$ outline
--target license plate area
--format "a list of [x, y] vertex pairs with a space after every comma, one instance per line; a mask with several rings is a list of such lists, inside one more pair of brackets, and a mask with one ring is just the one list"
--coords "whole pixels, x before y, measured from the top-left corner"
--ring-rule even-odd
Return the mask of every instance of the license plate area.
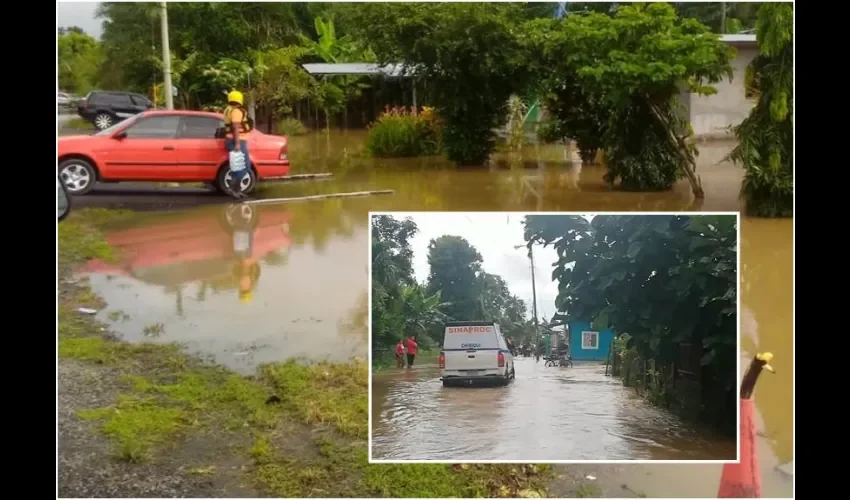
[[465, 370], [464, 373], [469, 376], [478, 376], [482, 374], [483, 372], [483, 370]]

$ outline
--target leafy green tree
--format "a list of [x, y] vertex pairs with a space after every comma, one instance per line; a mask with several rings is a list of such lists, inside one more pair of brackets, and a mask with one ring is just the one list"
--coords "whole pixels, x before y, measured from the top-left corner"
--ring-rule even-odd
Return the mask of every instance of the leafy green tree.
[[[712, 420], [711, 414], [720, 415], [720, 420], [728, 425], [729, 409], [734, 412], [736, 380], [737, 294], [737, 230], [735, 216], [596, 216], [590, 221], [580, 216], [548, 216], [528, 215], [525, 220], [525, 237], [528, 242], [553, 246], [559, 256], [552, 277], [560, 283], [556, 306], [571, 319], [591, 319], [600, 328], [611, 325], [619, 332], [628, 332], [631, 336], [630, 346], [645, 360], [653, 359], [661, 373], [670, 373], [669, 367], [681, 360], [680, 344], [687, 343], [702, 347], [702, 400], [705, 405], [704, 419]], [[675, 393], [669, 385], [667, 405], [675, 402]]]
[[541, 138], [549, 142], [554, 142], [566, 139], [575, 139], [583, 162], [592, 163], [596, 156], [598, 150], [602, 149], [604, 133], [608, 122], [605, 113], [607, 102], [598, 96], [588, 92], [574, 80], [564, 80], [556, 75], [552, 75], [557, 82], [552, 82], [549, 93], [544, 100], [544, 105], [553, 118], [546, 123], [541, 132]]
[[512, 93], [522, 94], [526, 82], [534, 80], [528, 69], [526, 54], [520, 40], [524, 32], [519, 25], [525, 18], [522, 5], [510, 3], [371, 3], [357, 5], [352, 15], [361, 38], [368, 41], [381, 64], [405, 63], [427, 87], [427, 96], [444, 122], [443, 143], [449, 159], [463, 165], [478, 165], [486, 163], [495, 146], [495, 130], [504, 124], [506, 116], [502, 108]]
[[793, 94], [794, 53], [793, 48], [793, 5], [789, 3], [763, 3], [759, 9], [757, 36], [760, 52], [748, 68], [746, 85], [758, 95], [758, 102], [749, 115], [734, 131], [739, 143], [729, 156], [732, 160], [744, 166], [746, 173], [741, 192], [746, 204], [746, 210], [749, 215], [774, 217], [778, 216], [787, 217], [793, 216]]
[[430, 268], [427, 284], [427, 288], [430, 294], [441, 290], [443, 300], [450, 304], [444, 310], [452, 318], [458, 320], [480, 320], [481, 307], [479, 277], [481, 270], [482, 258], [479, 252], [462, 237], [445, 235], [431, 240], [428, 249], [428, 261]]
[[[405, 331], [405, 323], [403, 295], [405, 288], [416, 286], [412, 268], [412, 251], [409, 240], [419, 231], [412, 219], [398, 220], [390, 216], [377, 216], [372, 218], [372, 320], [373, 346], [378, 348], [392, 345]], [[414, 301], [420, 297], [413, 296]]]
[[58, 40], [58, 67], [59, 73], [58, 78], [59, 88], [73, 93], [84, 94], [94, 88], [99, 68], [102, 61], [102, 55], [99, 43], [80, 29], [75, 27], [60, 30]]
[[[743, 30], [755, 28], [756, 14], [759, 4], [751, 2], [677, 2], [673, 4], [679, 15], [683, 18], [692, 18], [707, 26], [715, 33], [738, 33]], [[724, 19], [726, 26], [722, 26]]]
[[510, 292], [504, 279], [497, 275], [485, 272], [482, 268], [482, 259], [477, 250], [462, 237], [445, 235], [431, 241], [428, 250], [428, 260], [430, 268], [427, 284], [428, 293], [441, 292], [441, 297], [444, 302], [442, 309], [448, 318], [461, 321], [482, 320], [498, 322], [505, 333], [509, 335], [514, 331], [520, 337], [526, 327], [526, 304]]
[[[256, 53], [298, 43], [300, 28], [296, 4], [286, 3], [178, 3], [168, 4], [172, 61], [187, 61], [179, 73], [181, 90], [192, 92], [192, 102], [200, 105], [221, 102], [222, 96], [218, 87], [209, 77], [209, 69], [228, 66], [221, 61], [234, 60], [253, 68]], [[161, 42], [159, 24], [159, 5], [152, 3], [103, 2], [99, 7], [98, 16], [104, 20], [102, 40], [106, 60], [101, 68], [100, 80], [105, 87], [129, 89], [147, 93], [161, 78]]]
[[541, 64], [549, 69], [550, 103], [566, 117], [576, 113], [587, 113], [563, 124], [563, 130], [579, 139], [585, 139], [584, 148], [589, 151], [600, 144], [587, 144], [587, 138], [600, 130], [608, 164], [607, 181], [628, 190], [667, 190], [682, 174], [687, 176], [697, 197], [704, 195], [695, 171], [695, 148], [686, 141], [690, 126], [678, 111], [675, 101], [685, 83], [691, 92], [706, 94], [716, 92], [710, 85], [732, 75], [729, 62], [734, 50], [694, 19], [681, 20], [669, 4], [636, 4], [619, 7], [613, 16], [596, 12], [570, 15], [562, 22], [536, 21], [528, 28], [530, 45], [547, 57]]

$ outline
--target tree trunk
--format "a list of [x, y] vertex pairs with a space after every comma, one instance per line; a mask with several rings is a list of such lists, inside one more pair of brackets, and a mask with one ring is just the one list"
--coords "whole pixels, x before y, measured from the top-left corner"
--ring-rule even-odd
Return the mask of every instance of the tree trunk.
[[269, 134], [273, 134], [276, 132], [275, 127], [275, 115], [273, 110], [270, 105], [267, 109], [267, 128]]
[[665, 128], [681, 159], [680, 165], [688, 178], [692, 187], [693, 194], [697, 198], [704, 198], [704, 192], [701, 185], [701, 179], [695, 174], [696, 167], [695, 160], [689, 152], [686, 144], [684, 140], [676, 135], [671, 124], [666, 119], [656, 105], [647, 98], [645, 100], [653, 114]]

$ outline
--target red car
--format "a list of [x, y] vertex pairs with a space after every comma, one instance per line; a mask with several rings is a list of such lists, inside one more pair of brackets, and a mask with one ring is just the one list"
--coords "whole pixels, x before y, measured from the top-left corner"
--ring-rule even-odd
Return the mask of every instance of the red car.
[[[111, 182], [139, 181], [154, 182], [204, 182], [212, 184], [218, 191], [224, 191], [230, 178], [226, 152], [223, 115], [215, 113], [179, 110], [171, 111], [156, 110], [141, 113], [92, 135], [58, 137], [58, 172], [72, 196], [86, 194], [94, 187], [96, 181]], [[288, 153], [288, 141], [286, 137], [269, 135], [254, 130], [244, 135], [253, 167], [242, 179], [242, 191], [247, 194], [263, 179], [288, 175], [290, 168]]]

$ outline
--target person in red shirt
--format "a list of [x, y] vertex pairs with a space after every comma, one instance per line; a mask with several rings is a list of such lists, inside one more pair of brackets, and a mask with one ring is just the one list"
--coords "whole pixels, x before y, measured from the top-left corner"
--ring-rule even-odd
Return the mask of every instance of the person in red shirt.
[[404, 356], [405, 350], [404, 343], [403, 339], [399, 339], [396, 345], [395, 350], [396, 357], [397, 363], [397, 368], [404, 368], [405, 364]]
[[408, 369], [412, 368], [414, 361], [415, 356], [418, 350], [418, 346], [415, 336], [410, 336], [406, 343], [407, 351], [407, 355]]

